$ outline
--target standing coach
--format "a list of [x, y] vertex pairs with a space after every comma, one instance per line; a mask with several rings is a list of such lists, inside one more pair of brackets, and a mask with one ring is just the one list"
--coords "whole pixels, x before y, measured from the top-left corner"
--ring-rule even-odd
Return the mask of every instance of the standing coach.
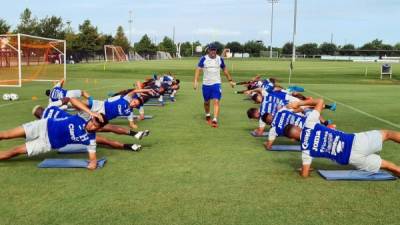
[[[212, 127], [217, 128], [218, 126], [218, 118], [220, 105], [220, 101], [222, 93], [221, 84], [221, 78], [220, 73], [222, 69], [230, 84], [233, 88], [235, 84], [225, 64], [223, 59], [217, 53], [217, 49], [216, 45], [212, 43], [208, 45], [207, 55], [201, 57], [195, 72], [194, 85], [195, 91], [198, 87], [198, 79], [200, 75], [200, 71], [203, 70], [203, 81], [202, 90], [204, 101], [204, 107], [206, 120]], [[213, 101], [214, 109], [214, 116], [211, 121], [210, 106], [210, 101]]]

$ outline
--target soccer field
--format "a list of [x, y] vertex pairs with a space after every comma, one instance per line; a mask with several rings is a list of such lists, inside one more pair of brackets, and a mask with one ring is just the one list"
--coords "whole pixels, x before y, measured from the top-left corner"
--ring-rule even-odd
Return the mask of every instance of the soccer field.
[[[201, 90], [193, 91], [192, 81], [197, 59], [189, 60], [151, 61], [106, 65], [105, 70], [103, 64], [86, 64], [68, 65], [68, 80], [64, 87], [68, 89], [85, 89], [97, 99], [105, 99], [109, 92], [128, 88], [137, 80], [142, 80], [154, 73], [171, 72], [181, 79], [182, 84], [175, 103], [169, 103], [164, 107], [146, 107], [146, 114], [154, 115], [154, 119], [139, 122], [140, 129], [151, 129], [151, 135], [139, 142], [144, 146], [141, 152], [120, 151], [103, 148], [98, 148], [98, 157], [107, 157], [108, 161], [105, 167], [92, 172], [84, 169], [37, 169], [37, 164], [45, 158], [86, 158], [86, 155], [60, 155], [52, 153], [31, 158], [23, 157], [0, 163], [0, 224], [217, 224], [305, 224], [399, 224], [400, 218], [400, 181], [370, 182], [325, 181], [315, 171], [309, 179], [302, 179], [296, 171], [301, 165], [300, 152], [268, 152], [263, 149], [263, 138], [254, 138], [248, 134], [258, 123], [247, 119], [246, 110], [255, 105], [249, 101], [243, 100], [244, 96], [234, 94], [233, 89], [224, 83], [220, 125], [218, 129], [210, 128], [204, 120]], [[338, 129], [349, 132], [357, 132], [375, 129], [400, 129], [399, 106], [400, 92], [400, 65], [394, 65], [393, 80], [379, 80], [379, 64], [367, 64], [344, 62], [299, 61], [295, 65], [292, 82], [305, 88], [308, 95], [325, 97], [327, 102], [337, 101], [338, 107], [337, 112], [324, 112], [325, 117], [333, 119]], [[22, 98], [16, 102], [0, 102], [0, 129], [5, 130], [32, 120], [31, 111], [34, 105], [48, 103], [44, 91], [51, 86], [47, 83], [30, 83], [19, 89], [1, 88], [1, 93], [16, 92]], [[289, 61], [267, 61], [259, 60], [226, 60], [235, 81], [245, 80], [257, 74], [280, 78], [283, 84], [287, 86]], [[400, 164], [400, 145], [386, 142], [381, 157]], [[312, 166], [317, 169], [343, 169], [327, 159], [316, 159]], [[24, 142], [22, 140], [10, 141], [0, 141], [0, 151]], [[131, 137], [106, 134], [105, 136], [128, 143], [138, 142]], [[291, 144], [291, 140], [279, 138], [276, 143]], [[113, 124], [128, 125], [126, 120], [114, 120]], [[33, 101], [31, 96], [37, 96], [38, 100]], [[369, 71], [365, 77], [365, 68]]]

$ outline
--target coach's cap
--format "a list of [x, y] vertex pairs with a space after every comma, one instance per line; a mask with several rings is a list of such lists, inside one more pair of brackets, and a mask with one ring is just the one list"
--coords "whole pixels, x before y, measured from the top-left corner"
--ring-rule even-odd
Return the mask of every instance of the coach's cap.
[[211, 50], [217, 50], [218, 48], [216, 44], [215, 43], [211, 43], [208, 45], [208, 49]]

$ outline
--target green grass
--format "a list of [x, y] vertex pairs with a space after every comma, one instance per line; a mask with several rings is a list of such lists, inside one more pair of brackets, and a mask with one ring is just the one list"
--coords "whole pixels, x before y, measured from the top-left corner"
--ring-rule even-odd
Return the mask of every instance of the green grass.
[[[176, 102], [163, 108], [147, 108], [146, 112], [155, 116], [153, 120], [144, 121], [139, 124], [141, 129], [151, 129], [151, 136], [141, 141], [144, 151], [137, 153], [99, 148], [97, 156], [109, 158], [105, 168], [92, 172], [82, 169], [37, 169], [36, 165], [44, 158], [87, 157], [83, 155], [63, 156], [52, 153], [31, 158], [21, 157], [5, 162], [0, 162], [0, 224], [228, 224], [398, 224], [400, 220], [399, 207], [400, 181], [386, 182], [327, 182], [314, 173], [306, 180], [299, 177], [295, 170], [301, 165], [300, 154], [290, 153], [266, 152], [262, 146], [263, 140], [249, 136], [249, 131], [256, 127], [257, 123], [246, 118], [245, 111], [255, 104], [242, 100], [243, 96], [235, 95], [230, 87], [224, 84], [220, 129], [211, 129], [203, 120], [201, 92], [192, 90], [192, 81], [196, 60], [154, 61], [107, 65], [104, 72], [103, 64], [75, 65], [68, 66], [68, 80], [66, 87], [72, 89], [87, 89], [96, 99], [103, 99], [109, 91], [127, 88], [136, 80], [149, 76], [153, 73], [171, 71], [184, 81]], [[394, 81], [378, 80], [379, 66], [375, 64], [363, 64], [343, 62], [300, 61], [296, 63], [292, 81], [303, 86], [314, 93], [318, 93], [396, 124], [400, 125], [398, 100], [400, 96], [399, 86], [400, 66], [394, 65]], [[45, 104], [44, 91], [50, 85], [43, 83], [30, 83], [19, 89], [2, 88], [0, 93], [13, 92], [20, 94], [21, 100], [15, 103], [1, 102], [0, 107], [1, 118], [0, 129], [4, 130], [32, 120], [31, 109], [36, 104]], [[258, 73], [279, 78], [286, 83], [289, 61], [239, 60], [228, 60], [227, 65], [233, 72], [234, 80], [244, 80]], [[336, 113], [326, 112], [325, 116], [333, 119], [341, 130], [356, 132], [380, 128], [391, 129], [397, 128], [340, 105]], [[385, 143], [382, 156], [400, 164], [400, 146], [392, 143]], [[314, 168], [341, 168], [328, 160], [319, 159], [314, 162]], [[0, 141], [0, 149], [4, 150], [24, 140]], [[107, 134], [107, 136], [129, 143], [134, 141], [130, 137]], [[112, 123], [127, 126], [126, 120], [119, 120]], [[281, 138], [278, 143], [291, 143], [287, 139]], [[365, 67], [368, 67], [368, 77], [364, 76]], [[40, 100], [32, 101], [31, 96], [37, 96]]]

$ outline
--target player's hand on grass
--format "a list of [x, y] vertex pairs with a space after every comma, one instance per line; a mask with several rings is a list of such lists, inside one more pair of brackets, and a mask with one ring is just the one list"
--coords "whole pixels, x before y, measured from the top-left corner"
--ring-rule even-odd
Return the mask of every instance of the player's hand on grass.
[[235, 82], [231, 81], [229, 82], [232, 88], [234, 88], [236, 84]]

